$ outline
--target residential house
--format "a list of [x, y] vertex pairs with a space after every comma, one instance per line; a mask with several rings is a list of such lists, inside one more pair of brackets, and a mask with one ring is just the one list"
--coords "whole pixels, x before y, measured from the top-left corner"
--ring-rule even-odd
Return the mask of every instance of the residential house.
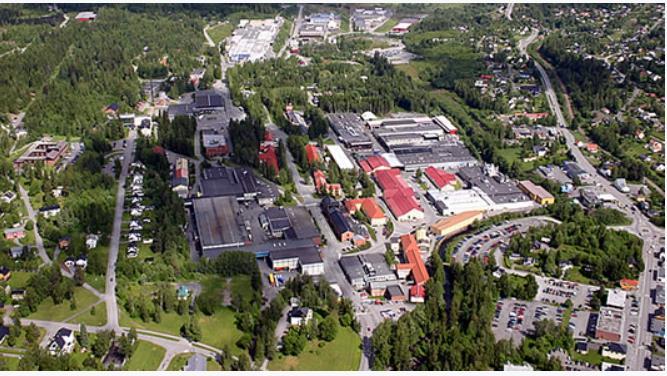
[[611, 342], [602, 347], [602, 356], [617, 360], [624, 360], [626, 356], [627, 352], [627, 345], [614, 342]]
[[351, 215], [354, 215], [359, 210], [369, 219], [371, 226], [383, 226], [387, 223], [387, 219], [384, 213], [374, 198], [370, 198], [349, 199], [345, 201], [346, 208]]
[[342, 196], [342, 188], [340, 184], [336, 183], [331, 184], [327, 182], [325, 174], [320, 170], [315, 170], [313, 173], [313, 180], [317, 191], [324, 194], [328, 194], [333, 196], [338, 197]]
[[323, 213], [336, 237], [342, 242], [352, 240], [355, 234], [348, 217], [342, 212], [340, 202], [339, 202], [328, 197], [325, 197], [321, 202], [321, 208]]
[[7, 326], [1, 325], [0, 326], [0, 344], [2, 344], [9, 334], [9, 329]]
[[11, 203], [17, 196], [13, 191], [7, 191], [1, 195], [0, 196], [0, 201], [7, 204]]
[[316, 162], [320, 161], [319, 151], [316, 145], [311, 144], [307, 144], [305, 147], [306, 157], [308, 164], [311, 165]]
[[312, 309], [304, 307], [298, 307], [300, 308], [295, 308], [291, 310], [288, 314], [289, 320], [291, 326], [296, 326], [307, 325], [313, 317], [313, 313]]
[[56, 204], [52, 205], [44, 206], [40, 208], [39, 209], [39, 213], [45, 218], [51, 218], [59, 214], [61, 210], [61, 209], [60, 205]]
[[662, 151], [663, 149], [663, 144], [658, 141], [654, 139], [653, 139], [649, 141], [649, 143], [645, 146], [654, 153], [658, 153]]
[[71, 353], [73, 350], [76, 342], [75, 340], [74, 331], [66, 328], [60, 328], [52, 339], [47, 348], [51, 355], [59, 355]]
[[25, 231], [23, 227], [16, 227], [12, 228], [8, 228], [4, 230], [4, 236], [6, 240], [15, 240], [24, 238], [26, 235]]
[[20, 258], [23, 257], [24, 253], [24, 246], [14, 246], [16, 247], [12, 247], [9, 249], [9, 253], [12, 259], [16, 259], [15, 260]]
[[86, 246], [88, 250], [93, 249], [97, 247], [97, 244], [99, 240], [99, 236], [95, 234], [88, 234], [86, 238]]
[[11, 277], [11, 271], [8, 267], [4, 266], [0, 266], [0, 281], [4, 281], [2, 282], [8, 281]]

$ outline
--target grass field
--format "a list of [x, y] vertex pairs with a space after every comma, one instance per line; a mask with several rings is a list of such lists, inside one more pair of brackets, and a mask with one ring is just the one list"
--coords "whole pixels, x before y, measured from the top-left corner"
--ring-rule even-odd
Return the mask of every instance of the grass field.
[[586, 362], [593, 365], [601, 365], [603, 357], [599, 351], [588, 350], [587, 354], [581, 354], [575, 351], [573, 351], [571, 356], [573, 360], [582, 362]]
[[390, 31], [392, 28], [398, 24], [399, 20], [395, 18], [390, 18], [390, 19], [376, 29], [375, 32], [381, 33], [385, 33]]
[[210, 37], [216, 45], [220, 44], [224, 39], [232, 35], [234, 28], [234, 24], [227, 22], [216, 25], [208, 29], [208, 33]]
[[126, 365], [126, 368], [131, 371], [156, 371], [160, 365], [166, 352], [164, 348], [145, 341], [139, 340], [138, 345], [133, 355]]
[[221, 349], [228, 345], [235, 356], [239, 354], [243, 351], [237, 347], [236, 343], [244, 333], [237, 329], [235, 323], [234, 312], [228, 308], [223, 308], [211, 316], [200, 315], [199, 322], [202, 332], [202, 342], [216, 347]]
[[192, 353], [183, 353], [177, 355], [173, 357], [168, 367], [167, 371], [181, 371], [187, 362], [187, 360], [194, 354]]
[[[241, 338], [242, 332], [237, 329], [235, 323], [234, 312], [228, 308], [221, 308], [213, 316], [198, 315], [198, 320], [202, 333], [202, 341], [200, 342], [219, 348], [229, 345], [232, 351], [235, 355], [239, 354], [243, 351], [236, 346], [236, 342]], [[121, 311], [120, 320], [120, 324], [124, 326], [160, 332], [177, 336], [180, 336], [180, 329], [183, 324], [187, 323], [188, 319], [187, 315], [179, 316], [176, 312], [166, 313], [162, 313], [160, 323], [152, 322], [143, 322], [138, 319], [132, 319], [125, 311]]]
[[33, 274], [32, 272], [18, 271], [12, 271], [10, 281], [0, 283], [0, 287], [10, 286], [15, 289], [25, 288], [29, 279]]
[[4, 363], [4, 366], [5, 364], [7, 370], [11, 371], [15, 371], [18, 369], [18, 365], [20, 360], [19, 358], [11, 357], [0, 356], [0, 362]]
[[102, 326], [106, 324], [106, 302], [99, 303], [95, 307], [95, 315], [91, 315], [91, 310], [89, 309], [69, 321], [71, 323], [82, 323], [89, 326]]
[[269, 363], [268, 370], [285, 371], [350, 371], [357, 370], [359, 366], [361, 354], [359, 335], [349, 328], [339, 328], [338, 334], [333, 342], [325, 342], [322, 348], [318, 346], [320, 341], [316, 340], [309, 342], [303, 351], [298, 357], [278, 355], [278, 357]]
[[[43, 301], [38, 307], [37, 311], [28, 316], [29, 319], [56, 321], [63, 321], [78, 313], [88, 309], [91, 305], [99, 300], [95, 295], [81, 287], [75, 287], [74, 292], [74, 296], [76, 300], [77, 306], [74, 310], [70, 309], [70, 301], [67, 300], [60, 304], [54, 306], [52, 299], [48, 298]], [[101, 315], [106, 323], [106, 311], [98, 311], [97, 315]]]

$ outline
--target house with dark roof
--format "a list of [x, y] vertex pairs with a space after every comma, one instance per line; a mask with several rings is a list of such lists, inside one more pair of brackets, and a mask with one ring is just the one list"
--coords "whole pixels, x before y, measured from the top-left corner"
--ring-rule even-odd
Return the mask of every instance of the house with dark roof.
[[621, 360], [625, 359], [627, 352], [627, 345], [614, 342], [611, 342], [602, 347], [602, 356], [617, 360]]
[[107, 353], [103, 359], [103, 364], [106, 370], [110, 368], [116, 369], [122, 369], [126, 362], [127, 358], [123, 353], [120, 347], [118, 342], [114, 341], [112, 345]]
[[309, 308], [305, 307], [298, 307], [292, 309], [288, 314], [290, 325], [294, 326], [307, 325], [313, 317], [313, 310]]
[[9, 333], [9, 329], [7, 326], [1, 325], [0, 326], [0, 344], [2, 344], [8, 335]]
[[323, 213], [336, 237], [342, 242], [352, 240], [354, 233], [348, 217], [344, 214], [341, 208], [340, 202], [327, 197], [321, 201], [321, 208]]
[[60, 328], [50, 342], [47, 347], [48, 350], [51, 355], [59, 355], [71, 353], [73, 350], [76, 342], [74, 334], [72, 330], [65, 328]]

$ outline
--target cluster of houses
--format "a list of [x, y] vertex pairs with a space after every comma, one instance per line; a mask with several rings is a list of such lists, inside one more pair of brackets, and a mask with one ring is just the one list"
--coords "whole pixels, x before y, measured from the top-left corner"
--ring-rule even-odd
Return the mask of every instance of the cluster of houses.
[[146, 217], [146, 212], [151, 210], [151, 208], [143, 205], [144, 192], [143, 191], [143, 173], [145, 166], [140, 162], [135, 162], [131, 164], [132, 180], [130, 187], [130, 195], [126, 200], [130, 200], [130, 205], [129, 210], [131, 219], [129, 225], [129, 232], [127, 236], [128, 245], [127, 250], [127, 258], [134, 258], [138, 256], [139, 251], [138, 242], [145, 244], [152, 244], [152, 238], [143, 238], [142, 233], [145, 224], [150, 223], [150, 218]]

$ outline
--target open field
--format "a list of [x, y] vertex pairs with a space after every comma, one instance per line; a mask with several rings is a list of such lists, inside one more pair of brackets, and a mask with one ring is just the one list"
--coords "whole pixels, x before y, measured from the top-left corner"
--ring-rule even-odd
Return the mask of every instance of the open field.
[[[38, 307], [37, 311], [28, 316], [29, 319], [56, 321], [64, 321], [80, 312], [89, 311], [91, 305], [97, 302], [98, 298], [90, 292], [81, 287], [75, 287], [74, 292], [74, 297], [76, 301], [76, 307], [73, 311], [70, 307], [70, 300], [65, 300], [62, 304], [55, 305], [50, 298], [45, 299]], [[106, 310], [98, 310], [97, 315], [103, 317], [105, 323], [106, 321]]]
[[341, 326], [335, 339], [331, 342], [324, 342], [323, 346], [319, 348], [320, 341], [316, 340], [308, 342], [305, 348], [299, 356], [290, 356], [278, 355], [269, 365], [269, 370], [284, 371], [289, 371], [293, 370], [298, 371], [350, 371], [358, 369], [361, 355], [360, 342], [359, 335], [349, 328], [342, 328]]
[[153, 371], [157, 370], [166, 352], [164, 348], [145, 341], [139, 340], [138, 345], [132, 357], [126, 364], [126, 368], [131, 371]]

